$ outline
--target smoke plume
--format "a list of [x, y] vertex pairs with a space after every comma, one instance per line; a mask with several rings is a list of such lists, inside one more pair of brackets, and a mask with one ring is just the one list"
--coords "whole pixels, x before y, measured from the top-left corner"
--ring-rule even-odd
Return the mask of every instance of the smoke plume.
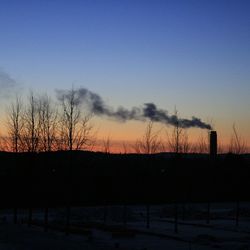
[[7, 73], [1, 69], [0, 70], [0, 86], [1, 90], [4, 89], [8, 88], [13, 87], [16, 85], [16, 81]]
[[211, 130], [212, 128], [210, 124], [205, 123], [200, 119], [196, 117], [192, 117], [191, 119], [184, 119], [180, 118], [176, 115], [169, 115], [167, 110], [160, 109], [153, 103], [146, 103], [141, 107], [134, 107], [130, 110], [123, 107], [118, 107], [116, 110], [108, 106], [104, 101], [101, 96], [85, 88], [80, 88], [76, 90], [56, 90], [57, 97], [59, 101], [66, 100], [73, 100], [75, 105], [86, 104], [90, 112], [96, 115], [109, 117], [121, 121], [137, 120], [142, 121], [149, 120], [169, 125], [177, 126], [184, 128], [188, 128], [195, 127], [203, 129], [207, 129]]
[[0, 68], [0, 96], [5, 98], [10, 96], [11, 91], [17, 86], [17, 84], [15, 80], [7, 73]]

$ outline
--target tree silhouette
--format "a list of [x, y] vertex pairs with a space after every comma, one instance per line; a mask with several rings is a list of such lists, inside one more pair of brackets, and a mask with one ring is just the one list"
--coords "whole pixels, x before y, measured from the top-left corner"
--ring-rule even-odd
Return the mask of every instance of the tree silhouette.
[[103, 139], [103, 151], [104, 153], [109, 154], [111, 151], [111, 141], [109, 136], [105, 139]]
[[24, 114], [24, 126], [22, 136], [25, 148], [28, 152], [35, 152], [38, 150], [39, 136], [39, 116], [38, 101], [33, 92], [34, 91], [31, 91], [28, 97], [28, 102], [25, 109]]
[[146, 127], [144, 134], [141, 139], [139, 139], [135, 142], [134, 149], [136, 153], [141, 153], [150, 154], [158, 152], [162, 150], [163, 150], [163, 145], [159, 137], [159, 131], [155, 132], [153, 130], [153, 122], [151, 121], [149, 121]]
[[20, 97], [16, 95], [15, 101], [13, 101], [10, 105], [7, 110], [7, 128], [10, 140], [11, 148], [12, 152], [19, 152], [23, 150], [22, 145], [22, 140], [21, 136], [23, 131], [24, 124], [23, 115], [23, 105]]
[[175, 122], [173, 126], [173, 129], [171, 135], [167, 134], [168, 137], [167, 140], [168, 147], [170, 151], [176, 153], [176, 154], [183, 153], [187, 153], [190, 151], [191, 147], [186, 129], [182, 128], [179, 121], [178, 110], [175, 108], [173, 117], [175, 118]]
[[40, 138], [39, 147], [40, 151], [52, 151], [55, 146], [58, 122], [57, 117], [58, 117], [58, 113], [54, 105], [51, 100], [46, 93], [45, 95], [40, 96], [38, 102], [39, 123], [39, 132]]
[[79, 99], [78, 93], [79, 92], [72, 87], [71, 90], [64, 93], [60, 101], [61, 102], [62, 112], [60, 120], [60, 141], [63, 145], [64, 149], [70, 150], [76, 150], [84, 148], [89, 142], [91, 137], [90, 135], [92, 128], [90, 123], [91, 115], [83, 115], [81, 108], [81, 103]]
[[196, 153], [203, 154], [208, 153], [208, 137], [206, 140], [202, 134], [198, 137], [197, 141], [194, 146], [194, 150]]
[[243, 154], [247, 152], [247, 145], [245, 141], [239, 134], [236, 128], [236, 126], [237, 125], [233, 124], [233, 134], [232, 134], [230, 143], [229, 148], [229, 152], [236, 154]]

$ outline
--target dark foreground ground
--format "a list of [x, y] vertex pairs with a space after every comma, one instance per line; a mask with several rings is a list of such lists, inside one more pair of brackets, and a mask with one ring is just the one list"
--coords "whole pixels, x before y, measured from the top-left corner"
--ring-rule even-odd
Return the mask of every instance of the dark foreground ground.
[[[127, 211], [127, 221], [124, 225], [124, 207], [118, 206], [104, 207], [72, 208], [71, 230], [68, 236], [63, 230], [55, 230], [52, 226], [56, 224], [63, 225], [65, 221], [65, 212], [64, 208], [60, 208], [50, 209], [48, 231], [45, 233], [43, 222], [44, 211], [40, 209], [33, 210], [33, 222], [29, 227], [27, 223], [28, 215], [27, 210], [19, 210], [17, 224], [13, 224], [13, 215], [11, 210], [1, 210], [0, 235], [0, 250], [31, 250], [35, 249], [42, 250], [58, 249], [62, 250], [81, 249], [95, 250], [99, 249], [106, 250], [110, 249], [139, 250], [163, 250], [167, 249], [178, 250], [206, 250], [210, 249], [235, 250], [249, 249], [250, 245], [250, 203], [240, 203], [240, 217], [237, 224], [235, 218], [236, 212], [234, 203], [215, 203], [211, 205], [211, 217], [209, 223], [206, 220], [206, 204], [192, 204], [186, 205], [186, 217], [181, 212], [178, 219], [177, 230], [175, 232], [175, 218], [172, 216], [173, 204], [163, 205], [159, 205], [150, 207], [150, 224], [147, 228], [146, 221], [146, 211], [144, 206], [132, 206], [126, 207]], [[108, 212], [105, 223], [103, 220], [103, 211]]]
[[5, 153], [0, 153], [0, 195], [1, 207], [22, 207], [63, 206], [69, 203], [76, 206], [90, 205], [139, 204], [160, 204], [172, 202], [196, 202], [246, 201], [250, 201], [250, 164], [249, 155], [236, 156], [231, 154], [220, 155], [215, 159], [211, 160], [208, 155], [191, 154], [183, 155], [177, 155], [164, 153], [152, 155], [140, 155], [132, 154], [124, 155], [74, 151], [75, 152], [60, 152], [33, 154], [25, 153], [21, 154]]
[[[34, 154], [0, 153], [0, 249], [6, 250], [55, 249], [87, 249], [91, 250], [104, 249], [159, 250], [163, 249], [192, 250], [225, 249], [236, 250], [250, 249], [250, 204], [246, 201], [250, 201], [250, 166], [249, 155], [236, 156], [231, 154], [220, 155], [215, 159], [210, 159], [208, 155], [178, 155], [168, 154], [144, 155], [117, 155], [88, 152], [61, 152]], [[45, 212], [48, 208], [47, 228], [48, 232], [44, 232]], [[15, 225], [13, 218], [13, 208], [17, 209], [17, 219]], [[67, 227], [69, 235], [65, 235], [65, 226], [69, 222]], [[66, 207], [71, 207], [71, 212], [67, 214]]]

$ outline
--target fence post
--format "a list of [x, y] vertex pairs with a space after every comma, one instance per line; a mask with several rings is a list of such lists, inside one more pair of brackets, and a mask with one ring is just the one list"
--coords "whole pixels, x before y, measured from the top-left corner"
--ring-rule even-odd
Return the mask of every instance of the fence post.
[[147, 204], [146, 209], [146, 224], [147, 228], [150, 228], [150, 205]]
[[124, 205], [123, 208], [123, 226], [126, 227], [127, 225], [127, 205]]
[[30, 227], [32, 223], [32, 219], [33, 213], [31, 206], [28, 210], [28, 226]]
[[239, 224], [239, 218], [240, 208], [240, 204], [238, 200], [237, 199], [236, 206], [236, 219], [235, 217], [236, 221], [236, 226], [240, 225]]
[[69, 204], [66, 208], [66, 226], [65, 231], [66, 235], [69, 235], [70, 231], [70, 220], [71, 208]]
[[207, 214], [206, 223], [209, 224], [210, 222], [210, 202], [208, 202], [207, 205]]
[[108, 223], [107, 222], [107, 206], [105, 203], [104, 208], [103, 221], [104, 224]]
[[17, 208], [15, 206], [14, 211], [14, 217], [13, 215], [14, 224], [17, 224]]
[[186, 204], [184, 201], [182, 204], [182, 220], [184, 221], [186, 217]]
[[44, 213], [44, 231], [47, 232], [48, 230], [48, 206], [46, 206]]
[[174, 229], [175, 233], [178, 233], [178, 205], [176, 201], [175, 204], [175, 221], [174, 225], [175, 225]]

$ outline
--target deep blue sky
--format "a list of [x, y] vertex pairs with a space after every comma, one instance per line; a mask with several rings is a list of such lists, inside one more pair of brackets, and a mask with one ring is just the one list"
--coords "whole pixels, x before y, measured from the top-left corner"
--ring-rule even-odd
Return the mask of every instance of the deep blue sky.
[[204, 119], [211, 118], [220, 129], [227, 125], [230, 129], [234, 121], [239, 122], [245, 134], [250, 126], [250, 9], [250, 1], [246, 0], [206, 0], [161, 1], [153, 0], [116, 0], [112, 1], [104, 0], [94, 1], [32, 0], [0, 0], [0, 67], [14, 78], [25, 88], [30, 88], [52, 92], [56, 88], [70, 88], [73, 82], [75, 86], [83, 86], [99, 93], [111, 105], [123, 105], [128, 107], [152, 101], [162, 107], [171, 111], [176, 104], [182, 115], [189, 117], [193, 115], [199, 116]]

